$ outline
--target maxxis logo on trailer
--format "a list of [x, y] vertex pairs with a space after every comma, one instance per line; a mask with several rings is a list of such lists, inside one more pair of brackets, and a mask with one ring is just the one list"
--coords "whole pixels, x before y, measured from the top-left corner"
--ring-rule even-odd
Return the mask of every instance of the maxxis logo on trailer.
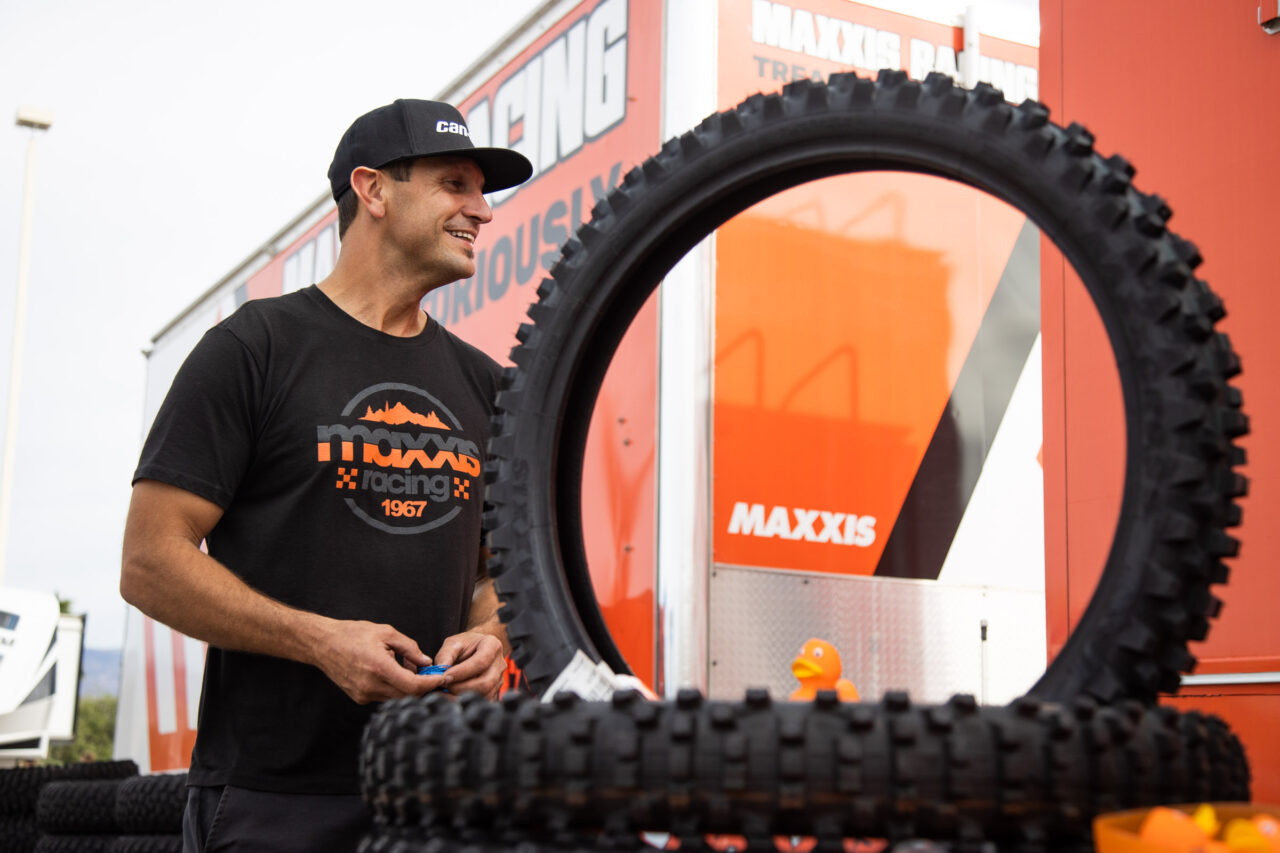
[[900, 68], [902, 35], [851, 21], [823, 15], [766, 0], [754, 0], [752, 8], [752, 38], [754, 42], [803, 53], [823, 59], [861, 68]]
[[875, 517], [781, 506], [773, 506], [766, 515], [766, 507], [762, 504], [749, 504], [745, 502], [735, 502], [728, 527], [728, 533], [761, 537], [866, 547], [876, 542]]
[[[952, 43], [941, 42], [846, 19], [824, 15], [769, 0], [753, 0], [751, 22], [752, 42], [866, 71], [905, 68], [913, 79], [922, 80], [929, 72], [938, 71], [961, 83], [960, 63], [963, 53]], [[1001, 88], [1010, 102], [1018, 103], [1025, 99], [1038, 99], [1038, 71], [1036, 67], [984, 55], [979, 57], [979, 78]], [[824, 80], [823, 70], [785, 62], [767, 56], [753, 55], [757, 76], [781, 83], [804, 77]], [[907, 47], [907, 57], [903, 55], [904, 42]]]

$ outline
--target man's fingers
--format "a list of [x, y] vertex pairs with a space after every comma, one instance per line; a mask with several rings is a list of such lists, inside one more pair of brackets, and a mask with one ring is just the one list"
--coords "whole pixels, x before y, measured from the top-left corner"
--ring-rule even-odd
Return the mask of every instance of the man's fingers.
[[391, 628], [384, 641], [394, 652], [398, 654], [407, 662], [414, 665], [414, 672], [418, 668], [431, 665], [433, 659], [422, 652], [416, 643], [410, 638]]
[[461, 683], [473, 678], [480, 677], [496, 665], [505, 668], [505, 661], [501, 654], [501, 644], [494, 638], [492, 643], [481, 642], [468, 649], [466, 654], [458, 659], [447, 672], [450, 684]]
[[479, 693], [491, 698], [495, 698], [501, 685], [502, 676], [505, 671], [505, 661], [500, 658], [473, 677], [454, 681], [449, 684], [449, 688], [452, 692], [460, 694], [470, 692]]
[[493, 673], [487, 670], [476, 677], [458, 681], [450, 682], [448, 686], [450, 691], [455, 693], [478, 692], [487, 694], [500, 683], [500, 673]]
[[500, 686], [502, 673], [505, 669], [501, 642], [491, 635], [475, 632], [465, 632], [447, 638], [436, 655], [436, 660], [441, 663], [451, 662], [450, 669], [446, 672], [447, 684], [453, 693], [473, 692], [488, 696], [494, 695]]
[[325, 650], [318, 665], [352, 700], [362, 704], [413, 695], [421, 695], [447, 685], [447, 679], [440, 675], [420, 676], [416, 674], [419, 669], [432, 663], [432, 658], [422, 652], [414, 641], [390, 626], [360, 621], [334, 622], [334, 629], [326, 639]]
[[477, 632], [464, 632], [445, 639], [435, 657], [437, 663], [455, 666], [479, 654], [487, 661], [493, 657], [501, 656], [502, 648], [501, 641], [491, 635]]
[[454, 666], [462, 659], [468, 656], [471, 650], [468, 645], [457, 635], [447, 637], [434, 657], [437, 663], [445, 665]]
[[489, 668], [490, 662], [482, 658], [472, 656], [464, 658], [453, 664], [449, 668], [444, 674], [446, 685], [452, 689], [453, 685], [463, 683], [484, 673]]
[[384, 668], [378, 675], [394, 693], [391, 698], [410, 695], [421, 695], [443, 685], [445, 681], [444, 677], [439, 675], [427, 676], [416, 676], [416, 670], [408, 670], [401, 666], [392, 665]]

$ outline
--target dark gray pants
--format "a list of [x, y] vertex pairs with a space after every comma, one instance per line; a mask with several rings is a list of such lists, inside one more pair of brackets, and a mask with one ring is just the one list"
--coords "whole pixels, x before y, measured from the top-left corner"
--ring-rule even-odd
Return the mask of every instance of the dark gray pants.
[[183, 820], [183, 853], [218, 853], [223, 850], [238, 853], [307, 853], [311, 851], [352, 853], [371, 826], [371, 818], [359, 795], [324, 795], [263, 792], [230, 786], [220, 787], [188, 787], [188, 798]]

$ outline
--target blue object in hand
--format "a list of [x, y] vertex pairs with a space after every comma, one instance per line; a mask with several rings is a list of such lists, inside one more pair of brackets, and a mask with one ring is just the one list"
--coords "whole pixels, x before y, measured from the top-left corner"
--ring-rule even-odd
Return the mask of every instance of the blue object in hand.
[[[449, 669], [449, 665], [443, 664], [434, 664], [418, 668], [417, 675], [434, 675], [441, 674]], [[442, 687], [430, 692], [436, 692], [438, 691], [447, 693], [450, 692], [446, 687]]]

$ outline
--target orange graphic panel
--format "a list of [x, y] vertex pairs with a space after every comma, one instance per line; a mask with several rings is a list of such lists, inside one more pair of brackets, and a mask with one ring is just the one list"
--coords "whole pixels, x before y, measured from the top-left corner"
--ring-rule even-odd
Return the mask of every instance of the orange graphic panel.
[[[938, 454], [935, 435], [1025, 220], [1023, 214], [973, 189], [916, 174], [872, 173], [824, 180], [770, 198], [720, 228], [717, 239], [713, 540], [714, 560], [722, 563], [856, 574], [875, 573], [927, 453]], [[917, 80], [934, 71], [958, 76], [961, 29], [845, 0], [787, 3], [722, 1], [719, 6], [718, 103], [722, 110], [759, 91], [775, 91], [796, 78], [826, 80], [832, 73], [853, 71], [868, 77], [881, 68], [901, 68]], [[981, 71], [1015, 101], [1038, 94], [1037, 49], [983, 35]], [[917, 498], [910, 515], [914, 530], [929, 523], [930, 501]], [[962, 443], [941, 453], [962, 467], [973, 450]], [[952, 515], [967, 495], [942, 496]]]
[[718, 230], [715, 409], [715, 562], [871, 575], [942, 413], [1025, 218], [1021, 213], [978, 191], [940, 179], [897, 173], [872, 173], [829, 179], [772, 197]]

